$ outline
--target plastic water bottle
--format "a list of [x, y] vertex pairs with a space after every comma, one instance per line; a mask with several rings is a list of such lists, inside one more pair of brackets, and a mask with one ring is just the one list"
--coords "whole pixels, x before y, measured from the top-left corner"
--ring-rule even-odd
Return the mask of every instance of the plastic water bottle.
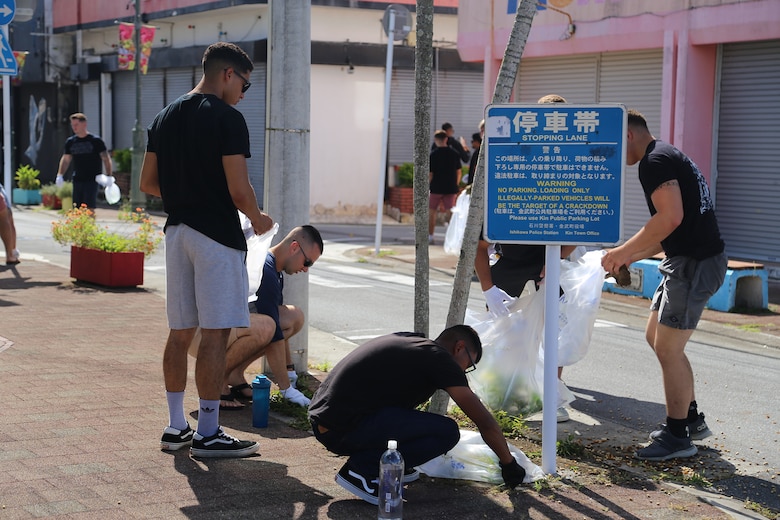
[[268, 421], [270, 401], [270, 393], [271, 381], [264, 375], [259, 373], [252, 382], [253, 397], [252, 410], [252, 423], [254, 427], [264, 428], [268, 426]]
[[387, 452], [385, 451], [380, 460], [379, 491], [378, 519], [383, 520], [401, 520], [403, 507], [403, 487], [404, 461], [402, 455], [397, 450], [397, 441], [389, 439]]

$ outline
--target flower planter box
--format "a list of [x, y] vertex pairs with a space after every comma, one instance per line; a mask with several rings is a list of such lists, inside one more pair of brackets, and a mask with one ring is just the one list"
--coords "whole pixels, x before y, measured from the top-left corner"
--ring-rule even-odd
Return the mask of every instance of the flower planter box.
[[143, 285], [144, 252], [110, 252], [71, 246], [71, 257], [70, 276], [80, 281], [88, 282], [109, 287], [126, 287]]
[[55, 195], [42, 195], [42, 203], [45, 207], [56, 210], [62, 208], [62, 202], [60, 198]]
[[27, 190], [18, 188], [14, 188], [12, 195], [13, 203], [23, 205], [36, 205], [41, 203], [41, 196], [39, 190]]
[[398, 209], [402, 213], [414, 214], [413, 195], [413, 187], [403, 187], [395, 186], [393, 187], [389, 187], [388, 192], [388, 201], [389, 205]]

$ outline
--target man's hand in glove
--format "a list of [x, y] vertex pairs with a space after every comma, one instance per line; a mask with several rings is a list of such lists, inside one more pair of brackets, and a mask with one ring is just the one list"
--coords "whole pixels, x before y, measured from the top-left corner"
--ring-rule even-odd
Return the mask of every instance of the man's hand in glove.
[[492, 316], [496, 317], [509, 314], [507, 304], [513, 302], [514, 298], [508, 295], [506, 292], [494, 285], [491, 288], [483, 292], [488, 308]]
[[517, 486], [522, 484], [527, 472], [513, 459], [512, 461], [506, 464], [498, 464], [500, 465], [502, 477], [506, 485], [511, 489], [513, 489]]

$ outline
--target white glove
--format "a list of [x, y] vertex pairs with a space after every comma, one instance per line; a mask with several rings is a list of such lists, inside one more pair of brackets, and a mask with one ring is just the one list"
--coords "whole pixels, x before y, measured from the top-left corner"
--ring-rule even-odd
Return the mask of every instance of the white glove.
[[506, 293], [506, 292], [494, 285], [491, 288], [483, 292], [490, 314], [495, 317], [509, 314], [509, 310], [506, 304], [511, 304], [515, 299]]
[[58, 187], [62, 186], [64, 182], [64, 178], [62, 174], [57, 174], [56, 177], [55, 181], [55, 185]]
[[111, 186], [115, 183], [115, 177], [111, 175], [108, 175], [106, 181], [106, 185], [105, 187], [107, 188]]

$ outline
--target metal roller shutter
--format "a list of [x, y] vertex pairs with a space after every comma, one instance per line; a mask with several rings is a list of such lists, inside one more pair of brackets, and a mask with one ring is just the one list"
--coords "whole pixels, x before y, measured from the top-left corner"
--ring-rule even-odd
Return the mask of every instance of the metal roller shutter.
[[245, 116], [250, 138], [250, 150], [251, 156], [247, 161], [248, 170], [251, 183], [256, 193], [258, 201], [262, 206], [264, 192], [265, 129], [266, 125], [266, 78], [267, 72], [266, 63], [255, 63], [255, 67], [250, 75], [249, 80], [252, 84], [251, 88], [246, 92], [243, 99], [235, 107]]
[[719, 122], [717, 133], [716, 169], [717, 173], [715, 199], [719, 225], [726, 244], [726, 252], [730, 257], [775, 262], [780, 261], [780, 242], [777, 231], [777, 224], [780, 220], [780, 131], [777, 124], [780, 119], [780, 58], [780, 40], [727, 44], [723, 45], [720, 67], [720, 93], [718, 102]]
[[100, 81], [93, 81], [95, 82], [82, 83], [80, 91], [81, 94], [80, 111], [87, 116], [88, 124], [88, 128], [90, 132], [96, 135], [100, 135], [101, 122], [100, 111]]
[[[657, 133], [660, 127], [662, 73], [662, 49], [647, 51], [594, 54], [578, 56], [565, 56], [522, 60], [514, 98], [523, 103], [534, 103], [543, 95], [553, 93], [563, 96], [568, 102], [577, 104], [598, 103], [622, 103], [628, 108], [635, 108], [646, 116], [651, 132]], [[649, 214], [640, 183], [636, 166], [626, 168], [624, 199], [623, 228], [624, 237], [628, 238], [638, 231], [648, 220]]]
[[113, 133], [114, 149], [118, 149], [131, 148], [133, 141], [132, 132], [135, 120], [135, 84], [134, 73], [131, 71], [121, 71], [113, 74], [112, 83], [113, 116]]
[[518, 103], [536, 103], [539, 98], [548, 94], [557, 94], [563, 96], [569, 103], [586, 104], [596, 103], [598, 56], [594, 55], [583, 56], [570, 56], [549, 58], [527, 59], [521, 60], [516, 86], [515, 97]]
[[165, 74], [164, 70], [149, 70], [147, 74], [141, 76], [141, 87], [142, 91], [141, 104], [141, 128], [144, 129], [143, 141], [145, 144], [146, 138], [146, 134], [145, 130], [152, 122], [156, 116], [165, 106], [164, 97]]
[[[662, 73], [663, 55], [661, 49], [648, 51], [636, 52], [605, 53], [600, 57], [599, 88], [596, 103], [622, 103], [628, 108], [636, 109], [645, 116], [651, 133], [657, 136], [660, 130], [662, 95]], [[625, 176], [623, 223], [624, 237], [627, 239], [640, 230], [650, 217], [642, 188], [638, 178], [638, 169], [636, 165], [626, 167]]]
[[166, 106], [181, 96], [190, 92], [199, 79], [199, 76], [196, 80], [195, 70], [192, 66], [185, 68], [174, 68], [165, 70], [165, 98], [164, 103]]
[[[414, 152], [414, 123], [415, 119], [414, 106], [415, 86], [413, 70], [397, 70], [393, 71], [391, 82], [390, 113], [390, 121], [388, 139], [388, 165], [395, 166], [407, 162], [413, 162]], [[396, 184], [392, 179], [390, 184]]]
[[[470, 135], [478, 131], [478, 124], [484, 116], [484, 106], [482, 102], [482, 72], [445, 70], [436, 71], [432, 82], [431, 113], [431, 144], [433, 132], [445, 122], [449, 122], [453, 125], [456, 137], [463, 136], [470, 147]], [[414, 160], [414, 135], [415, 115], [414, 111], [415, 75], [414, 70], [393, 70], [391, 85], [390, 118], [388, 153], [388, 165], [393, 166]]]
[[482, 99], [483, 83], [481, 72], [474, 72], [454, 70], [438, 70], [438, 80], [434, 72], [434, 92], [432, 96], [431, 121], [434, 129], [439, 129], [444, 122], [452, 123], [456, 138], [463, 136], [470, 148], [471, 135], [478, 131], [479, 122], [484, 118], [484, 107]]

